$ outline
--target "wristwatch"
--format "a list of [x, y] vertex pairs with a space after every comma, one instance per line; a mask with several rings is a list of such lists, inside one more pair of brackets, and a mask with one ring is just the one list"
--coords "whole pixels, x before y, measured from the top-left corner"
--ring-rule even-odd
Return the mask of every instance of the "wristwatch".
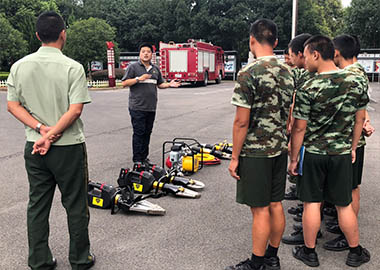
[[138, 83], [139, 81], [139, 77], [135, 77], [136, 82]]
[[41, 123], [38, 123], [35, 129], [36, 132], [39, 133], [40, 133], [40, 129], [42, 125]]

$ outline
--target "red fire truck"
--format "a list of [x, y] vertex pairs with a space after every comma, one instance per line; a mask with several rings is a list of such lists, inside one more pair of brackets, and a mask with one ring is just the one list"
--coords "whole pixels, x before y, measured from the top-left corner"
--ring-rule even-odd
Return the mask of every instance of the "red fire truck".
[[222, 48], [218, 46], [214, 46], [213, 44], [189, 39], [187, 43], [179, 43], [177, 44], [173, 42], [166, 43], [160, 42], [160, 67], [163, 77], [168, 81], [177, 79], [183, 82], [199, 83], [205, 86], [207, 85], [209, 80], [214, 80], [219, 84], [225, 75], [224, 70], [224, 52]]

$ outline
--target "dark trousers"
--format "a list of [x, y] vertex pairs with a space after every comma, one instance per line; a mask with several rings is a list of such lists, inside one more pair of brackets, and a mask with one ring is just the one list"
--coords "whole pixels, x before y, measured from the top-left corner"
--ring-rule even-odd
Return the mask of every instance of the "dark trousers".
[[142, 162], [148, 157], [149, 153], [149, 148], [150, 138], [152, 131], [155, 118], [155, 112], [146, 111], [130, 110], [131, 121], [133, 128], [133, 136], [132, 140], [133, 152], [133, 162]]
[[29, 201], [27, 211], [27, 219], [29, 250], [28, 265], [33, 269], [52, 269], [52, 255], [48, 244], [49, 230], [49, 216], [56, 186], [57, 185], [61, 193], [61, 201], [66, 211], [70, 237], [69, 258], [72, 270], [86, 269], [91, 262], [88, 257], [89, 253], [90, 245], [88, 233], [89, 213], [87, 199], [88, 171], [85, 143], [67, 146], [52, 146], [46, 155], [31, 154], [33, 143], [28, 141], [25, 146], [24, 158], [29, 181]]

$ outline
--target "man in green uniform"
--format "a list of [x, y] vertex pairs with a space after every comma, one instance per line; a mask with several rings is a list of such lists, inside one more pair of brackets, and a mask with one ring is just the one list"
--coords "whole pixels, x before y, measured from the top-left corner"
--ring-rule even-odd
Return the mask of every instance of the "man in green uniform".
[[[305, 65], [304, 61], [303, 50], [304, 49], [303, 45], [306, 40], [312, 36], [308, 33], [304, 33], [297, 36], [291, 40], [288, 46], [290, 62], [294, 65], [292, 71], [294, 78], [294, 83], [295, 87], [293, 95], [291, 109], [288, 117], [287, 128], [287, 135], [291, 136], [290, 135], [291, 130], [294, 120], [292, 113], [294, 105], [295, 95], [298, 89], [302, 86], [304, 82], [311, 78], [313, 75], [306, 70], [304, 66]], [[296, 189], [295, 185], [294, 186], [290, 186], [290, 191], [287, 193], [285, 193], [285, 200], [297, 200]], [[296, 177], [289, 176], [289, 181], [294, 184], [296, 181]], [[295, 237], [299, 237], [299, 230], [295, 233]], [[293, 235], [289, 236], [293, 238]], [[288, 238], [288, 236], [284, 237]]]
[[29, 201], [27, 211], [27, 221], [29, 249], [28, 265], [33, 269], [54, 269], [57, 263], [51, 252], [48, 244], [49, 230], [49, 215], [56, 185], [61, 192], [63, 205], [67, 213], [70, 238], [69, 258], [72, 269], [87, 269], [94, 265], [95, 257], [90, 251], [90, 245], [88, 233], [89, 213], [87, 203], [87, 188], [88, 178], [87, 157], [82, 122], [80, 117], [84, 104], [91, 101], [88, 92], [84, 69], [80, 64], [62, 54], [62, 50], [66, 39], [66, 34], [63, 20], [56, 12], [45, 12], [38, 17], [36, 25], [37, 37], [43, 44], [38, 51], [21, 59], [13, 65], [7, 82], [8, 88], [8, 111], [25, 125], [26, 139], [24, 158], [29, 181]]
[[256, 60], [242, 69], [239, 73], [231, 103], [236, 106], [236, 113], [233, 128], [233, 149], [232, 158], [229, 168], [230, 175], [237, 180], [237, 189], [236, 202], [249, 205], [253, 217], [252, 232], [252, 258], [225, 269], [240, 270], [265, 269], [265, 264], [274, 269], [280, 269], [280, 263], [277, 253], [285, 226], [285, 220], [282, 203], [285, 191], [287, 156], [286, 122], [291, 102], [294, 85], [290, 67], [279, 60], [273, 55], [273, 50], [277, 43], [277, 27], [274, 22], [266, 19], [260, 19], [253, 23], [250, 30], [250, 49]]
[[[295, 66], [292, 70], [294, 78], [295, 89], [293, 95], [292, 103], [288, 119], [287, 132], [290, 136], [291, 131], [294, 121], [294, 117], [292, 117], [293, 107], [294, 109], [295, 96], [297, 92], [303, 85], [307, 81], [312, 78], [315, 74], [315, 72], [309, 72], [305, 67], [304, 47], [304, 43], [312, 36], [306, 32], [302, 34], [298, 35], [290, 41], [289, 46], [288, 44], [290, 58], [292, 62]], [[303, 235], [302, 224], [296, 222], [293, 226], [295, 230], [288, 235], [283, 236], [282, 241], [284, 244], [288, 244], [295, 245], [304, 243], [304, 239]], [[297, 221], [302, 218], [303, 205], [302, 204], [295, 208], [294, 207], [288, 208], [288, 212], [297, 215], [293, 218]], [[290, 187], [290, 191], [287, 193], [285, 193], [285, 200], [293, 200], [298, 199], [296, 195], [296, 185]], [[289, 181], [295, 184], [297, 180], [297, 176], [293, 176], [289, 175]], [[318, 234], [318, 238], [322, 237], [322, 234], [319, 230]], [[289, 144], [290, 147], [290, 141]]]
[[[304, 52], [306, 67], [309, 71], [318, 73], [311, 80], [307, 81], [297, 93], [293, 115], [296, 120], [292, 129], [290, 162], [288, 170], [291, 175], [300, 175], [297, 181], [297, 196], [304, 202], [303, 227], [305, 246], [298, 246], [293, 249], [293, 256], [312, 268], [319, 265], [318, 255], [315, 251], [316, 237], [321, 224], [320, 213], [321, 202], [325, 200], [335, 204], [337, 209], [339, 224], [348, 242], [350, 249], [346, 262], [350, 266], [358, 266], [370, 260], [370, 253], [359, 245], [359, 235], [357, 218], [351, 204], [352, 182], [352, 163], [355, 159], [355, 153], [364, 122], [366, 105], [369, 101], [365, 82], [362, 77], [337, 68], [334, 63], [334, 47], [332, 42], [329, 38], [318, 35], [306, 40]], [[304, 160], [299, 165], [297, 159], [302, 143], [305, 148]]]
[[[335, 49], [334, 62], [340, 68], [351, 72], [363, 78], [366, 83], [366, 87], [368, 88], [368, 80], [367, 75], [364, 69], [355, 59], [360, 51], [355, 48], [359, 47], [358, 40], [357, 40], [351, 36], [344, 34], [333, 39]], [[356, 149], [356, 159], [353, 165], [352, 206], [355, 212], [356, 216], [358, 216], [360, 205], [360, 187], [363, 169], [364, 159], [365, 136], [370, 136], [375, 129], [371, 126], [367, 110], [365, 112], [366, 117], [361, 136]], [[349, 249], [347, 241], [344, 235], [341, 231], [338, 224], [333, 224], [325, 227], [332, 232], [340, 232], [340, 236], [330, 241], [327, 242], [322, 246], [326, 249], [333, 251], [340, 251]]]

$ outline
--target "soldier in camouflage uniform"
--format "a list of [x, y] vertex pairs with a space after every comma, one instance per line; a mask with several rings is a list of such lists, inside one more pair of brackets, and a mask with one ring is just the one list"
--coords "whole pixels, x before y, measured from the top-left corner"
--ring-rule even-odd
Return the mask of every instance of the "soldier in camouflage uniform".
[[[297, 182], [297, 195], [304, 203], [303, 223], [305, 246], [298, 246], [293, 249], [293, 256], [308, 265], [314, 267], [319, 265], [318, 257], [315, 251], [316, 237], [321, 224], [320, 213], [321, 202], [325, 200], [336, 205], [340, 226], [347, 239], [350, 249], [346, 262], [350, 266], [358, 266], [370, 260], [370, 253], [359, 245], [359, 236], [357, 218], [351, 205], [352, 179], [352, 162], [355, 158], [355, 152], [361, 133], [365, 117], [365, 109], [369, 100], [367, 94], [366, 83], [363, 77], [344, 70], [339, 70], [334, 63], [334, 46], [329, 38], [322, 36], [315, 36], [306, 41], [304, 51], [306, 67], [309, 71], [317, 71], [318, 74], [304, 84], [302, 88], [297, 92], [293, 115], [296, 120], [292, 132], [290, 163], [288, 169], [289, 173], [293, 175], [301, 174]], [[297, 159], [302, 143], [306, 149], [303, 164], [299, 164]], [[302, 173], [297, 171], [297, 166], [303, 169]]]
[[[366, 83], [366, 88], [368, 88], [368, 79], [364, 69], [355, 59], [360, 51], [360, 45], [356, 39], [347, 34], [336, 37], [333, 41], [335, 49], [334, 62], [340, 68], [353, 73], [363, 78]], [[368, 113], [366, 110], [366, 117], [361, 136], [356, 149], [356, 159], [352, 167], [353, 178], [352, 195], [352, 206], [355, 212], [356, 216], [358, 216], [360, 205], [360, 187], [363, 169], [364, 158], [365, 136], [369, 136], [373, 133], [374, 129], [370, 124]], [[331, 232], [340, 232], [340, 235], [336, 238], [330, 241], [326, 242], [323, 246], [325, 249], [333, 251], [340, 251], [349, 249], [347, 241], [338, 224], [334, 224], [330, 225], [326, 225], [326, 229]]]
[[250, 32], [250, 50], [257, 59], [239, 72], [231, 103], [236, 106], [236, 112], [233, 129], [233, 149], [232, 158], [229, 168], [230, 173], [237, 181], [237, 189], [236, 202], [250, 206], [253, 218], [252, 233], [252, 258], [225, 269], [240, 270], [265, 269], [266, 264], [272, 269], [280, 269], [280, 263], [277, 253], [285, 226], [285, 219], [281, 202], [284, 198], [286, 177], [287, 155], [286, 121], [288, 116], [294, 85], [290, 67], [278, 60], [273, 53], [273, 49], [277, 44], [277, 27], [271, 20], [261, 19], [252, 24]]
[[[308, 33], [304, 33], [297, 36], [291, 40], [288, 46], [290, 58], [292, 62], [295, 66], [292, 70], [293, 74], [295, 87], [293, 95], [293, 100], [288, 119], [287, 132], [290, 137], [291, 130], [294, 122], [294, 118], [292, 116], [296, 92], [301, 88], [306, 81], [312, 78], [315, 74], [314, 72], [310, 72], [305, 69], [305, 59], [303, 54], [304, 50], [304, 43], [312, 36]], [[293, 225], [294, 231], [287, 235], [283, 236], [282, 241], [284, 244], [288, 244], [295, 245], [304, 243], [304, 239], [303, 235], [302, 224], [297, 224], [297, 223]], [[303, 205], [301, 204], [296, 207], [292, 207], [288, 209], [288, 213], [296, 215], [294, 218], [296, 219], [301, 217], [303, 209]], [[296, 185], [289, 187], [290, 191], [285, 194], [285, 200], [294, 200], [298, 199], [296, 195]], [[297, 180], [297, 176], [293, 176], [289, 175], [288, 178], [291, 183], [295, 184]], [[319, 238], [323, 235], [319, 232]], [[290, 146], [290, 141], [289, 143], [289, 148]]]

